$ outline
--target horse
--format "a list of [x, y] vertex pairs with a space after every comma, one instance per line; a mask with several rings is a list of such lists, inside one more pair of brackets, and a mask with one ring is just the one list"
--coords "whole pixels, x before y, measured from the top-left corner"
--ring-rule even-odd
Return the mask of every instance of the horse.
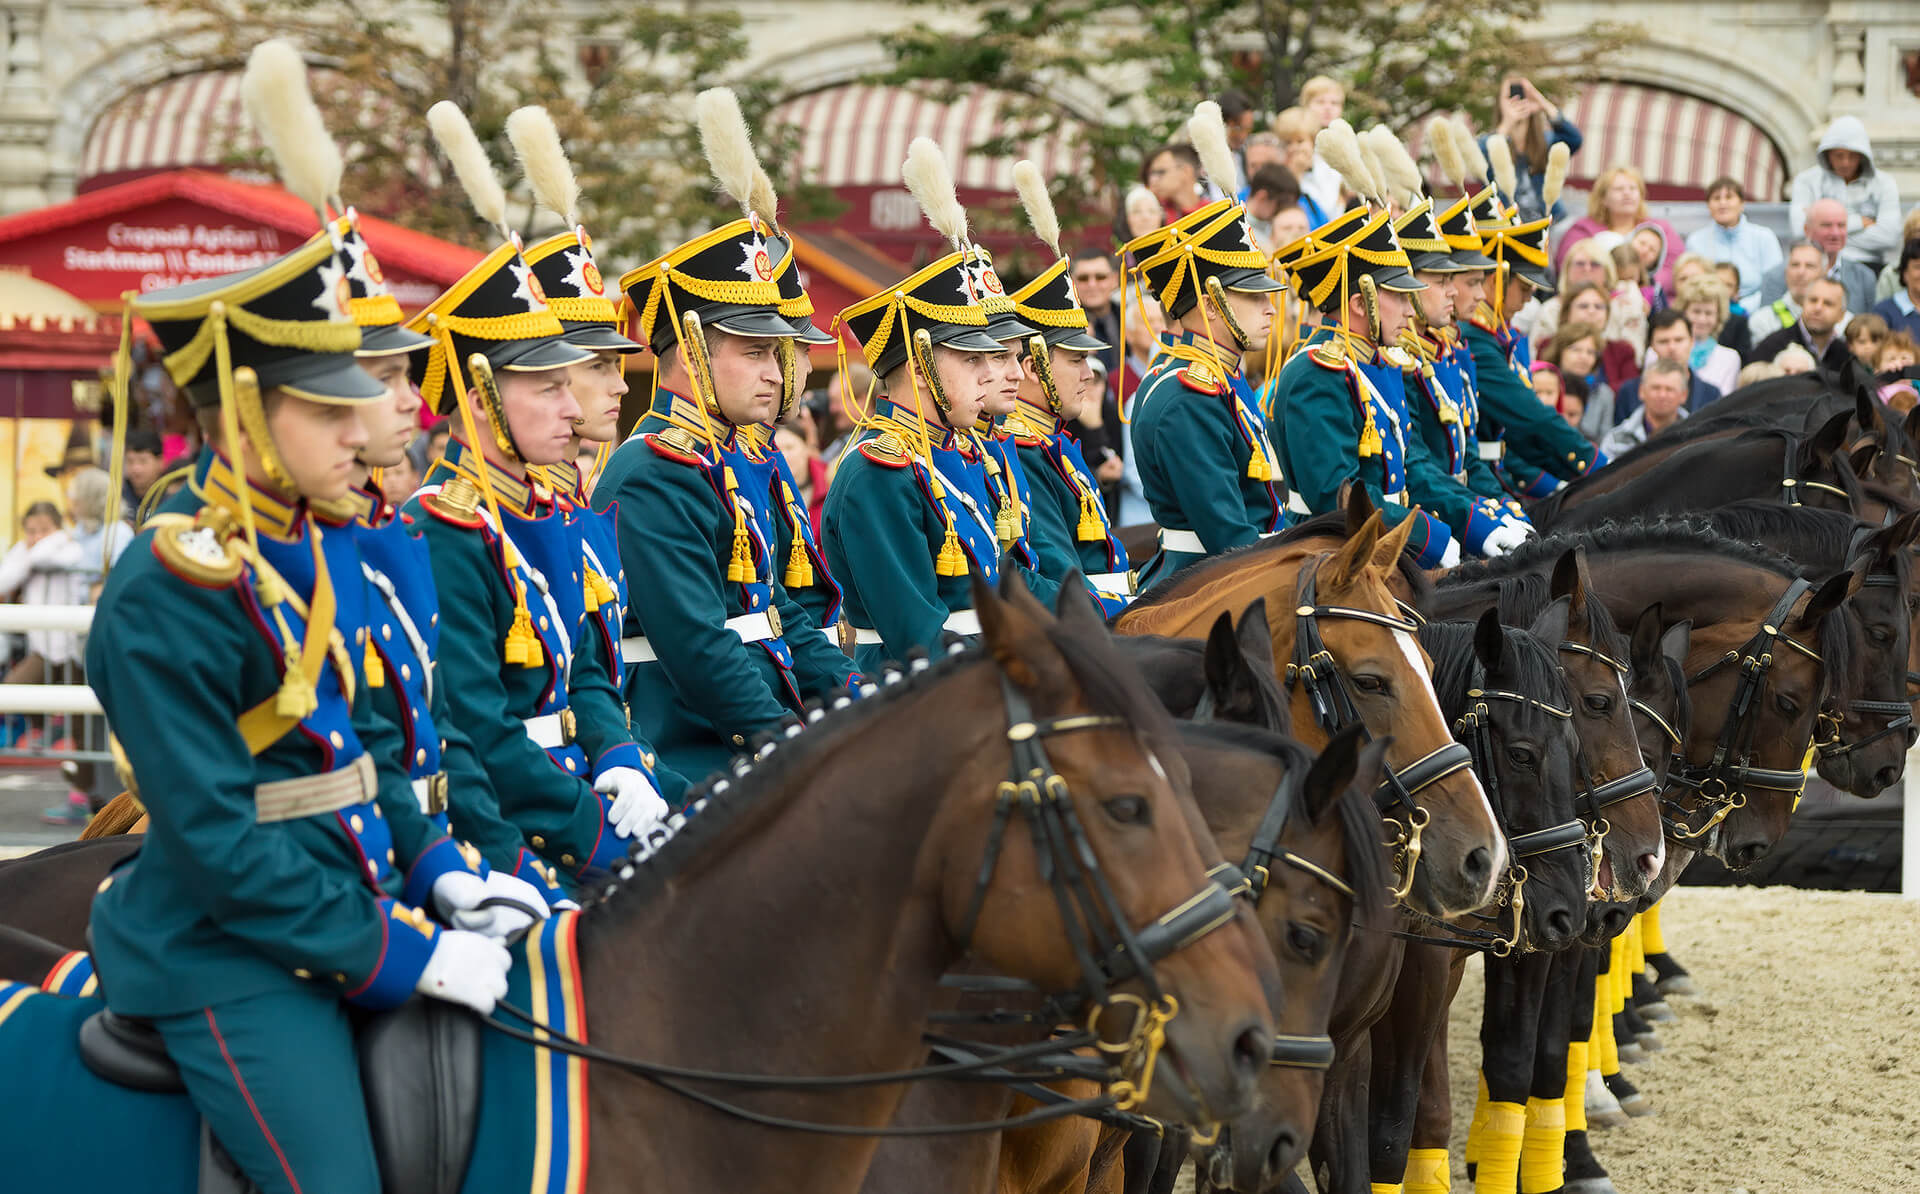
[[1386, 583], [1398, 567], [1410, 525], [1383, 534], [1377, 512], [1332, 550], [1284, 532], [1260, 543], [1196, 563], [1148, 590], [1113, 620], [1115, 633], [1197, 636], [1222, 612], [1238, 611], [1259, 596], [1268, 598], [1268, 624], [1275, 660], [1283, 661], [1296, 735], [1309, 747], [1322, 748], [1333, 731], [1360, 720], [1374, 733], [1394, 736], [1381, 814], [1395, 840], [1396, 898], [1433, 916], [1477, 909], [1490, 898], [1506, 853], [1486, 794], [1466, 764], [1464, 749], [1452, 741], [1431, 689], [1426, 658]]
[[1664, 890], [1676, 843], [1704, 849], [1733, 869], [1749, 868], [1780, 840], [1805, 779], [1801, 769], [1831, 677], [1848, 674], [1854, 663], [1845, 607], [1862, 582], [1862, 571], [1847, 569], [1816, 582], [1803, 579], [1792, 561], [1762, 548], [1735, 542], [1689, 522], [1665, 521], [1607, 525], [1581, 534], [1534, 539], [1499, 560], [1463, 566], [1442, 579], [1429, 605], [1439, 613], [1477, 608], [1513, 576], [1544, 577], [1568, 548], [1584, 546], [1596, 593], [1616, 618], [1631, 616], [1658, 601], [1669, 616], [1691, 620], [1687, 681], [1694, 719], [1684, 750], [1677, 752], [1663, 804], [1670, 858], [1648, 893]]
[[[1255, 923], [1216, 879], [1217, 848], [1191, 830], [1196, 819], [1169, 718], [1109, 643], [1100, 616], [1077, 584], [1063, 587], [1056, 617], [1010, 580], [1003, 599], [975, 580], [982, 641], [937, 662], [917, 661], [872, 697], [819, 710], [696, 791], [694, 815], [662, 842], [640, 848], [582, 913], [569, 914], [580, 992], [594, 1019], [595, 1063], [580, 1137], [595, 1150], [588, 1191], [624, 1189], [635, 1172], [665, 1188], [854, 1190], [902, 1092], [898, 1083], [843, 1085], [827, 1075], [887, 1075], [917, 1063], [942, 974], [963, 955], [1068, 998], [1106, 1047], [1118, 1049], [1142, 1112], [1207, 1128], [1248, 1108], [1274, 1039], [1269, 1000], [1278, 973]], [[12, 1173], [25, 1185], [88, 1182], [71, 1151], [62, 1132], [21, 1121], [37, 1105], [51, 1118], [72, 1112], [37, 1086], [33, 1097], [15, 1096], [14, 1132], [48, 1142], [48, 1156], [10, 1154]], [[646, 1080], [636, 1059], [708, 1071], [804, 1075], [717, 1096], [713, 1084]], [[70, 1040], [45, 1039], [36, 1048], [72, 1049]], [[1017, 817], [1035, 832], [1006, 832]], [[22, 1083], [38, 1070], [9, 1067]]]

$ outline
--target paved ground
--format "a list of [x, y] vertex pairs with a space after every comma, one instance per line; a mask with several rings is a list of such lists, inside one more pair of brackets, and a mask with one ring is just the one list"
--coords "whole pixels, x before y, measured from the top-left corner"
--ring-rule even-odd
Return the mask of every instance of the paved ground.
[[42, 811], [63, 802], [69, 790], [56, 766], [0, 767], [0, 857], [12, 856], [77, 838], [79, 829], [46, 825], [41, 820]]

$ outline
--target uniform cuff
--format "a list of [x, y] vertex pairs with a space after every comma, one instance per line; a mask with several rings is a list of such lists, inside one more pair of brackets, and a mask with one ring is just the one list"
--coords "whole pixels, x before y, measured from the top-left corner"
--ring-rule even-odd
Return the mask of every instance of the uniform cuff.
[[441, 876], [458, 871], [483, 874], [471, 866], [455, 841], [449, 837], [441, 837], [416, 858], [410, 868], [401, 895], [403, 902], [416, 907], [428, 906], [433, 885]]
[[549, 866], [542, 862], [530, 851], [523, 848], [519, 852], [519, 857], [513, 872], [516, 876], [532, 885], [543, 895], [549, 906], [570, 898], [564, 888], [559, 885], [557, 873]]
[[647, 765], [641, 747], [630, 741], [618, 744], [600, 754], [594, 761], [593, 776], [596, 781], [609, 770], [619, 767], [626, 767], [643, 772], [652, 780], [652, 768]]
[[1441, 566], [1448, 547], [1452, 541], [1452, 534], [1445, 525], [1423, 511], [1419, 511], [1416, 515], [1418, 526], [1413, 535], [1424, 537], [1424, 542], [1416, 548], [1411, 540], [1407, 546], [1416, 550], [1416, 558], [1422, 569], [1433, 569]]
[[1545, 497], [1552, 493], [1557, 487], [1557, 479], [1550, 473], [1542, 471], [1528, 484], [1521, 491], [1523, 496], [1534, 499]]
[[382, 933], [381, 949], [371, 972], [359, 984], [344, 992], [344, 998], [354, 1005], [372, 1010], [383, 1010], [399, 1006], [412, 996], [436, 944], [440, 929], [421, 909], [386, 897], [377, 902]]

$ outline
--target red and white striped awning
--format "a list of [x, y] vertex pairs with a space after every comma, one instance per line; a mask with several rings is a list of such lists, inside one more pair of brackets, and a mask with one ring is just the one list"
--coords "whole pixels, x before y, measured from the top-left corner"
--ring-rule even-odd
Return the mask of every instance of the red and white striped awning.
[[77, 182], [106, 178], [117, 182], [129, 175], [185, 167], [221, 167], [231, 163], [233, 156], [259, 147], [248, 120], [241, 94], [241, 74], [237, 71], [211, 71], [171, 78], [127, 95], [110, 107], [96, 122], [84, 145]]
[[1708, 182], [1725, 175], [1741, 180], [1750, 200], [1770, 201], [1782, 198], [1787, 172], [1780, 152], [1757, 125], [1735, 112], [1712, 102], [1668, 90], [1627, 83], [1607, 82], [1590, 84], [1564, 108], [1584, 135], [1584, 144], [1573, 160], [1573, 179], [1583, 186], [1614, 165], [1632, 165], [1642, 172], [1654, 198], [1698, 198]]
[[802, 134], [801, 173], [808, 182], [829, 187], [897, 187], [910, 140], [926, 135], [943, 147], [959, 188], [1013, 192], [1012, 165], [1022, 157], [1033, 159], [1049, 179], [1085, 170], [1089, 164], [1085, 151], [1072, 145], [1063, 133], [1033, 140], [1006, 157], [985, 156], [973, 148], [999, 137], [1009, 122], [1001, 118], [1008, 96], [983, 86], [975, 86], [956, 102], [944, 103], [903, 88], [854, 84], [823, 89], [788, 101], [774, 109], [770, 121], [794, 126]]

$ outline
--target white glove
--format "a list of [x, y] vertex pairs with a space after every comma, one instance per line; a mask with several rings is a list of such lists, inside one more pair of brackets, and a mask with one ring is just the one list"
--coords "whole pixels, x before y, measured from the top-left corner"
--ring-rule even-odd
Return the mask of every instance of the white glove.
[[551, 913], [544, 894], [524, 880], [506, 871], [492, 870], [485, 881], [485, 897], [510, 899], [525, 906], [527, 910], [512, 906], [495, 905], [475, 910], [460, 908], [452, 910], [450, 915], [443, 911], [443, 917], [458, 928], [480, 932], [497, 939], [507, 939], [527, 928], [537, 919], [546, 919]]
[[1504, 555], [1521, 545], [1528, 537], [1522, 528], [1510, 522], [1502, 521], [1496, 528], [1489, 532], [1483, 544], [1483, 549], [1487, 557], [1496, 558]]
[[1529, 521], [1504, 514], [1499, 518], [1502, 526], [1510, 528], [1520, 533], [1523, 540], [1534, 537], [1537, 531]]
[[494, 909], [476, 910], [478, 905], [489, 893], [486, 881], [479, 876], [465, 871], [450, 871], [436, 879], [431, 889], [431, 897], [435, 913], [442, 922], [462, 928], [478, 931], [485, 929]]
[[613, 797], [606, 817], [618, 838], [632, 838], [662, 821], [669, 815], [670, 809], [644, 772], [632, 767], [614, 767], [600, 775], [594, 784], [595, 792]]
[[511, 956], [500, 942], [479, 933], [460, 930], [442, 930], [416, 986], [416, 991], [426, 996], [462, 1005], [487, 1016], [507, 991]]
[[563, 898], [553, 902], [550, 906], [551, 911], [578, 911], [581, 906], [575, 901], [569, 898]]
[[1460, 563], [1461, 553], [1460, 545], [1458, 539], [1450, 539], [1444, 551], [1440, 563], [1441, 567], [1450, 568], [1456, 566]]

